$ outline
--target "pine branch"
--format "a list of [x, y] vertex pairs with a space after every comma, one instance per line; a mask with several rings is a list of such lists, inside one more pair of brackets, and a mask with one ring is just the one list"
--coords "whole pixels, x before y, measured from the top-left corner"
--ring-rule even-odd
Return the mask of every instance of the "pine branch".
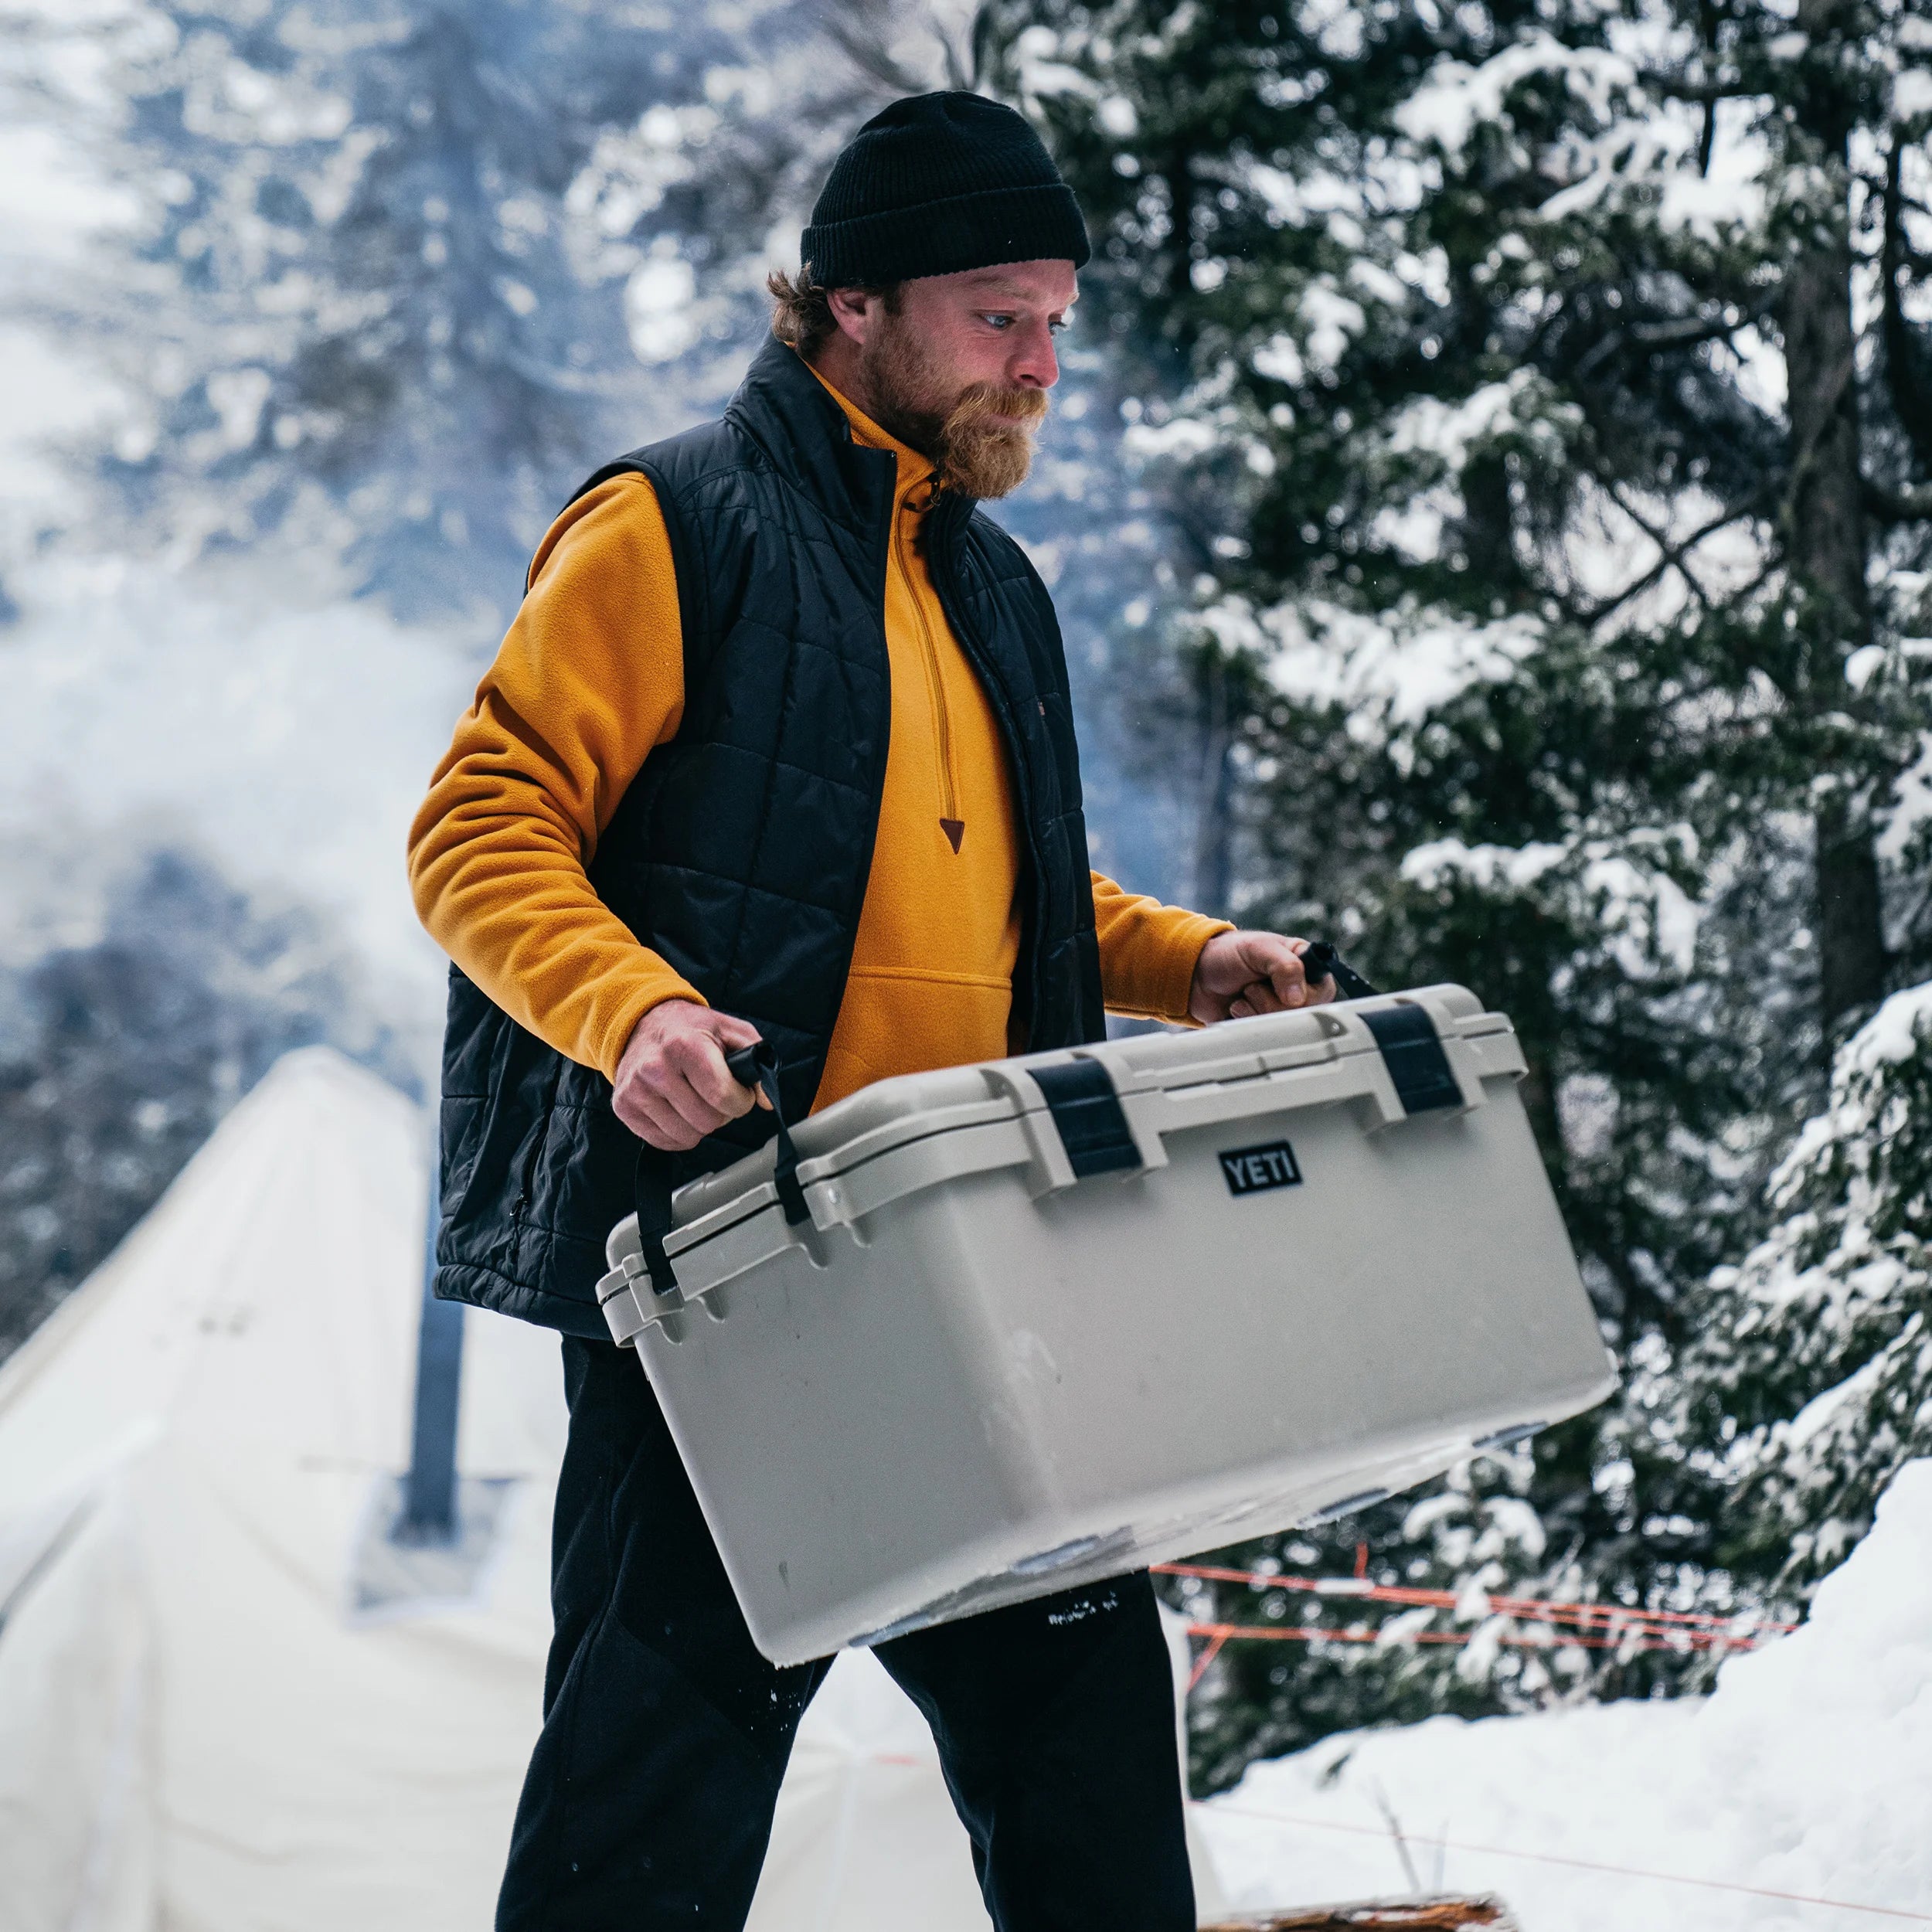
[[[1664, 529], [1648, 519], [1629, 501], [1621, 484], [1611, 480], [1606, 484], [1612, 499], [1663, 553], [1669, 553], [1670, 543]], [[1708, 615], [1712, 608], [1710, 599], [1682, 554], [1679, 553], [1675, 567]]]
[[1686, 347], [1705, 342], [1730, 338], [1740, 329], [1760, 323], [1776, 305], [1776, 294], [1770, 294], [1730, 320], [1721, 316], [1713, 321], [1688, 318], [1668, 323], [1632, 323], [1629, 334], [1641, 345], [1655, 347]]
[[1673, 98], [1713, 105], [1728, 100], [1755, 97], [1763, 90], [1747, 88], [1740, 82], [1730, 84], [1696, 80], [1655, 69], [1638, 69], [1636, 78], [1647, 88]]
[[[1682, 558], [1710, 536], [1753, 513], [1773, 488], [1768, 479], [1737, 504], [1721, 511], [1676, 545], [1665, 543], [1653, 535], [1653, 541], [1659, 541], [1662, 554], [1651, 568], [1614, 596], [1602, 601], [1585, 614], [1583, 621], [1593, 629], [1657, 583], [1675, 567], [1696, 588], [1696, 581], [1683, 566]], [[1630, 513], [1613, 486], [1612, 496]], [[1634, 517], [1642, 529], [1642, 519]]]
[[893, 56], [886, 43], [889, 17], [875, 5], [852, 9], [859, 17], [849, 19], [835, 11], [826, 13], [821, 29], [860, 73], [883, 87], [903, 94], [922, 92], [928, 83], [924, 78], [910, 71]]
[[1628, 343], [1646, 349], [1683, 349], [1708, 342], [1730, 339], [1739, 330], [1760, 324], [1775, 307], [1778, 293], [1774, 290], [1732, 319], [1685, 318], [1666, 322], [1636, 322], [1614, 328], [1582, 357], [1576, 368], [1577, 379], [1584, 379]]
[[1865, 509], [1875, 520], [1889, 526], [1932, 519], [1932, 485], [1906, 486], [1896, 490], [1867, 478], [1861, 480]]

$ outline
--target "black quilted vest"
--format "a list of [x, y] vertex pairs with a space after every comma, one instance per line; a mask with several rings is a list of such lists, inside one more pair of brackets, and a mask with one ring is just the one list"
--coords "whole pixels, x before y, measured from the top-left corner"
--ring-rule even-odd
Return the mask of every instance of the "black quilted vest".
[[[883, 602], [896, 469], [893, 455], [854, 444], [843, 412], [791, 351], [774, 342], [761, 351], [721, 420], [618, 459], [583, 486], [632, 470], [651, 481], [669, 529], [682, 614], [685, 705], [676, 738], [652, 752], [602, 838], [590, 875], [603, 900], [718, 1008], [750, 1022], [777, 1049], [787, 1118], [809, 1111], [840, 1006], [867, 883], [886, 762], [890, 709]], [[586, 1337], [607, 1335], [594, 1300], [607, 1233], [632, 1207], [639, 1144], [611, 1112], [610, 1083], [518, 1026], [459, 971], [452, 971], [442, 1077], [440, 1208], [436, 1292]], [[1016, 544], [965, 499], [941, 496], [927, 517], [928, 566], [951, 625], [987, 692], [1001, 728], [1022, 845], [1023, 937], [1014, 982], [1017, 1034], [1041, 1049], [1102, 1038], [1104, 1029], [1077, 760], [1062, 641], [1046, 589]], [[679, 1181], [734, 1161], [773, 1131], [770, 1114], [758, 1109], [686, 1155], [665, 1157]]]

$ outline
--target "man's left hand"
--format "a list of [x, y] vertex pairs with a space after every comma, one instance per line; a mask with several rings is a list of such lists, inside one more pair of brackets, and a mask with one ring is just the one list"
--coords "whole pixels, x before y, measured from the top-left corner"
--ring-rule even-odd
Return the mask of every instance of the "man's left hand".
[[1332, 976], [1310, 984], [1300, 955], [1311, 942], [1267, 932], [1236, 930], [1218, 934], [1203, 947], [1194, 973], [1188, 1009], [1191, 1017], [1202, 1024], [1326, 1003], [1335, 998], [1337, 988]]

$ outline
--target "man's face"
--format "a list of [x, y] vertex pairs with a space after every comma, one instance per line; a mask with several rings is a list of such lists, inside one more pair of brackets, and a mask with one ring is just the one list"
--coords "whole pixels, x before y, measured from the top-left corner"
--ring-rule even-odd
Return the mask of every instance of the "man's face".
[[1053, 338], [1064, 325], [1077, 294], [1076, 270], [1070, 260], [1039, 260], [912, 281], [900, 285], [895, 302], [840, 291], [832, 298], [843, 335], [852, 342], [862, 395], [855, 398], [891, 432], [934, 458], [944, 485], [975, 498], [1000, 498], [1019, 486], [1030, 469], [1033, 434], [1047, 411], [1047, 392], [1060, 376]]

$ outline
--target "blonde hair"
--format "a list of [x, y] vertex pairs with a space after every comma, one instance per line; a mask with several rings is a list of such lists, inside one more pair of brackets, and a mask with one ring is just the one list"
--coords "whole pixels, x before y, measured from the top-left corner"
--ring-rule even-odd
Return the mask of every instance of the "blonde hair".
[[[810, 263], [804, 263], [795, 278], [777, 269], [767, 274], [767, 287], [774, 300], [773, 334], [809, 362], [838, 327], [828, 301], [832, 291], [814, 280]], [[899, 284], [877, 287], [862, 287], [859, 292], [883, 297], [889, 313], [898, 313]]]

